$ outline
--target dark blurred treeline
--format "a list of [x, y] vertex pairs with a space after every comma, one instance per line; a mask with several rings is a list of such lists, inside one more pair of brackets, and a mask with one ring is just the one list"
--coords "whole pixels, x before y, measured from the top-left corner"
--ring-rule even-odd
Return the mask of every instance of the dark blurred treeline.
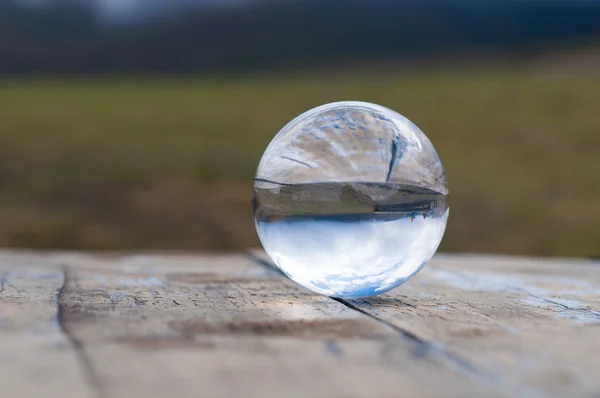
[[397, 60], [428, 57], [498, 53], [527, 55], [561, 46], [569, 46], [600, 37], [600, 2], [575, 0], [368, 0], [254, 1], [227, 7], [189, 7], [178, 12], [160, 13], [148, 18], [110, 21], [100, 18], [91, 2], [58, 0], [43, 6], [32, 7], [16, 1], [0, 0], [0, 73], [8, 74], [53, 73], [172, 73], [229, 72], [295, 66], [334, 67], [358, 60]]

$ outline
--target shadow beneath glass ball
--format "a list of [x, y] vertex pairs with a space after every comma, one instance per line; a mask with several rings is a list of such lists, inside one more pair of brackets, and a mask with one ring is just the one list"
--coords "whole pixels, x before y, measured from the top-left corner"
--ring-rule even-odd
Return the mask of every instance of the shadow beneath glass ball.
[[400, 297], [375, 296], [371, 297], [351, 299], [335, 299], [347, 305], [349, 304], [359, 310], [362, 308], [370, 308], [377, 309], [377, 307], [384, 308], [399, 308], [403, 307], [416, 308], [415, 306], [407, 302], [408, 297]]

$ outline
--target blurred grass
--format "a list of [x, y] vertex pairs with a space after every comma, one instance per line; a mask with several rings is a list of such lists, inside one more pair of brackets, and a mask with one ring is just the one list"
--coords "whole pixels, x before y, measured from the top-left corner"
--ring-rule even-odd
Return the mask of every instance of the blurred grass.
[[258, 245], [250, 209], [251, 181], [260, 156], [275, 133], [292, 118], [311, 107], [337, 100], [359, 100], [375, 102], [398, 111], [416, 123], [433, 141], [446, 167], [451, 193], [451, 217], [442, 250], [571, 256], [600, 257], [600, 73], [547, 73], [537, 69], [500, 67], [469, 71], [436, 71], [306, 75], [169, 79], [164, 78], [75, 80], [70, 79], [0, 80], [0, 245], [19, 247], [99, 249], [199, 249], [234, 250]]

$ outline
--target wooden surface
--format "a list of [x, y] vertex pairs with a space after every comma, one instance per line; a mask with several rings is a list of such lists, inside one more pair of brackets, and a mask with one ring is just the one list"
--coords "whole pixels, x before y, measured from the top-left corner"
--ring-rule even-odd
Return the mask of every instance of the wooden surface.
[[532, 259], [488, 256], [439, 255], [415, 278], [394, 291], [371, 299], [337, 300], [313, 294], [278, 274], [260, 251], [241, 255], [186, 256], [182, 255], [94, 255], [79, 253], [48, 253], [0, 251], [0, 380], [2, 397], [147, 397], [600, 397], [600, 264], [589, 261]]

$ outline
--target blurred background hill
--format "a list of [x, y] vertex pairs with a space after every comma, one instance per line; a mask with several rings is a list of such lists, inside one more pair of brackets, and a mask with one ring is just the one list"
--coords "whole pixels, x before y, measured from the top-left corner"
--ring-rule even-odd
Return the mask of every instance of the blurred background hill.
[[448, 172], [452, 212], [442, 250], [548, 255], [600, 257], [600, 0], [407, 0], [403, 1], [313, 0], [211, 0], [0, 0], [0, 246], [41, 248], [238, 250], [258, 245], [250, 209], [251, 182], [260, 156], [275, 133], [297, 114], [326, 102], [351, 99], [375, 102], [398, 111], [414, 121], [432, 139]]

